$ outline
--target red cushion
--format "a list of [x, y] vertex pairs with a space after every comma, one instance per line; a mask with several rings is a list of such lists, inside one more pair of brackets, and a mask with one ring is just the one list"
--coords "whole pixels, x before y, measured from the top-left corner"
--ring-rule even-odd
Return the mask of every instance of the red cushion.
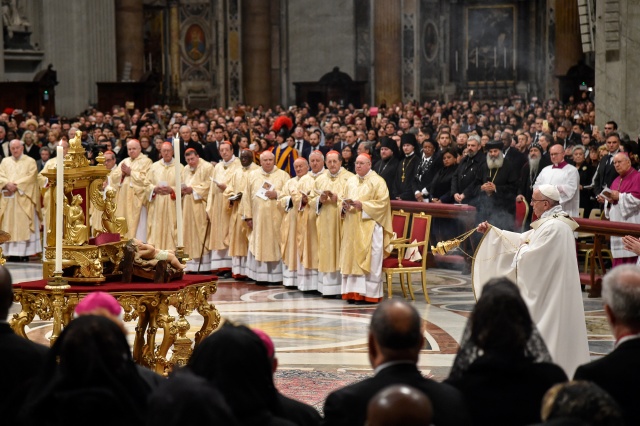
[[[389, 257], [383, 260], [383, 268], [398, 268], [399, 266], [398, 258], [396, 257]], [[403, 267], [416, 267], [421, 268], [423, 263], [419, 262], [414, 262], [407, 260], [403, 260], [402, 263]]]
[[397, 238], [404, 238], [405, 225], [408, 219], [406, 216], [403, 216], [394, 214], [393, 216], [392, 214], [392, 226], [393, 232], [395, 232], [397, 236]]
[[[411, 234], [409, 241], [411, 244], [414, 241], [420, 242], [424, 242], [425, 240], [427, 230], [430, 225], [428, 218], [414, 216], [413, 219]], [[424, 246], [419, 246], [418, 249], [421, 255], [424, 255]]]
[[[214, 276], [194, 275], [184, 275], [182, 279], [166, 283], [139, 282], [131, 283], [112, 282], [101, 284], [97, 284], [89, 285], [85, 284], [77, 285], [70, 282], [70, 288], [64, 292], [88, 292], [101, 291], [108, 292], [112, 291], [116, 292], [125, 291], [177, 291], [189, 285], [204, 283], [217, 280], [218, 278]], [[14, 288], [21, 288], [25, 290], [43, 290], [47, 284], [47, 280], [43, 280], [32, 281], [14, 284]]]

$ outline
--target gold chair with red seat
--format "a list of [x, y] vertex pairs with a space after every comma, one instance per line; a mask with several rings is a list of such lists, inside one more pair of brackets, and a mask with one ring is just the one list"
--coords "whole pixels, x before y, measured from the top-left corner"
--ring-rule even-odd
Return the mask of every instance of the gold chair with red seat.
[[[411, 232], [407, 243], [400, 243], [394, 244], [394, 248], [397, 249], [397, 254], [390, 256], [383, 261], [383, 272], [385, 275], [388, 291], [388, 297], [392, 298], [392, 282], [393, 274], [398, 273], [400, 277], [401, 288], [404, 296], [406, 299], [406, 291], [404, 286], [405, 278], [405, 273], [411, 299], [415, 300], [411, 279], [411, 273], [420, 273], [423, 292], [426, 301], [430, 303], [426, 285], [426, 275], [427, 249], [429, 240], [431, 223], [431, 216], [421, 213], [413, 213]], [[421, 260], [413, 259], [405, 259], [405, 253], [413, 248], [417, 249], [417, 253], [421, 256]]]

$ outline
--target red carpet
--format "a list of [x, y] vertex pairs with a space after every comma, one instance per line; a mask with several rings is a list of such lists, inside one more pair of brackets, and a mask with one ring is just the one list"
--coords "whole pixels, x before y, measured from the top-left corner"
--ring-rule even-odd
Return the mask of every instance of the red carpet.
[[275, 382], [276, 386], [281, 393], [289, 397], [311, 405], [321, 413], [326, 397], [333, 391], [355, 382], [357, 382], [366, 378], [372, 376], [372, 372], [367, 374], [363, 373], [316, 371], [290, 370], [276, 371], [275, 378]]

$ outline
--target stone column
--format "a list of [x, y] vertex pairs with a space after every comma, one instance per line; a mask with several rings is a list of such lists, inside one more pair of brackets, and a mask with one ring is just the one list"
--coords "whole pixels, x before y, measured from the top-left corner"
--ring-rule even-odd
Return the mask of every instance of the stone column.
[[637, 97], [640, 80], [640, 29], [637, 24], [640, 20], [640, 3], [634, 0], [621, 0], [617, 2], [597, 0], [596, 5], [597, 14], [596, 19], [595, 44], [595, 69], [596, 115], [597, 124], [601, 130], [606, 121], [613, 120], [618, 124], [619, 130], [629, 134], [632, 140], [636, 139], [640, 130], [638, 120], [640, 113], [640, 106]]
[[271, 79], [271, 47], [271, 32], [270, 19], [271, 13], [270, 0], [243, 0], [241, 5], [242, 21], [242, 58], [243, 62], [242, 83], [245, 103], [252, 105], [262, 104], [266, 106], [272, 104]]
[[180, 33], [179, 10], [179, 4], [178, 0], [170, 1], [169, 18], [169, 22], [170, 44], [169, 48], [170, 56], [170, 98], [172, 103], [176, 103], [180, 85]]
[[401, 12], [402, 2], [397, 0], [379, 0], [374, 3], [373, 23], [374, 67], [374, 100], [378, 104], [385, 100], [389, 104], [402, 101], [402, 56], [402, 47], [401, 43], [402, 29], [402, 19]]
[[[144, 70], [144, 37], [143, 0], [116, 0], [116, 47], [118, 79], [121, 80], [129, 75], [129, 80], [137, 81], [142, 77]], [[130, 69], [130, 72], [124, 72]]]

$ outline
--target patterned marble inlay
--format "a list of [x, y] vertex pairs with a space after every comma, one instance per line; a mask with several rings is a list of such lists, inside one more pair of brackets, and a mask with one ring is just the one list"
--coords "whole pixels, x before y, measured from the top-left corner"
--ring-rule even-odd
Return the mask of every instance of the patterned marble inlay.
[[[223, 318], [266, 331], [274, 340], [281, 369], [291, 369], [315, 371], [335, 371], [342, 369], [371, 373], [367, 352], [367, 337], [370, 319], [375, 307], [367, 305], [348, 305], [342, 300], [322, 298], [317, 292], [301, 292], [277, 286], [265, 287], [255, 285], [252, 281], [238, 282], [230, 280], [220, 280], [217, 293], [211, 297]], [[432, 302], [430, 305], [425, 302], [417, 274], [412, 277], [416, 299], [413, 303], [424, 321], [426, 342], [419, 360], [420, 369], [440, 380], [446, 377], [455, 357], [468, 316], [475, 303], [468, 275], [462, 275], [457, 271], [430, 268], [427, 277], [428, 292]], [[610, 351], [613, 344], [600, 299], [588, 299], [584, 294], [587, 327], [592, 355], [599, 356]], [[39, 279], [43, 272], [40, 263], [7, 263], [15, 282]], [[27, 333], [32, 340], [46, 343], [51, 333], [51, 322], [35, 319], [28, 328]], [[191, 326], [188, 336], [192, 337], [202, 324], [197, 314], [187, 318]], [[399, 282], [394, 282], [393, 290], [394, 298], [403, 298]], [[135, 323], [127, 323], [130, 343], [133, 339]], [[14, 304], [10, 314], [18, 312], [21, 306]]]

